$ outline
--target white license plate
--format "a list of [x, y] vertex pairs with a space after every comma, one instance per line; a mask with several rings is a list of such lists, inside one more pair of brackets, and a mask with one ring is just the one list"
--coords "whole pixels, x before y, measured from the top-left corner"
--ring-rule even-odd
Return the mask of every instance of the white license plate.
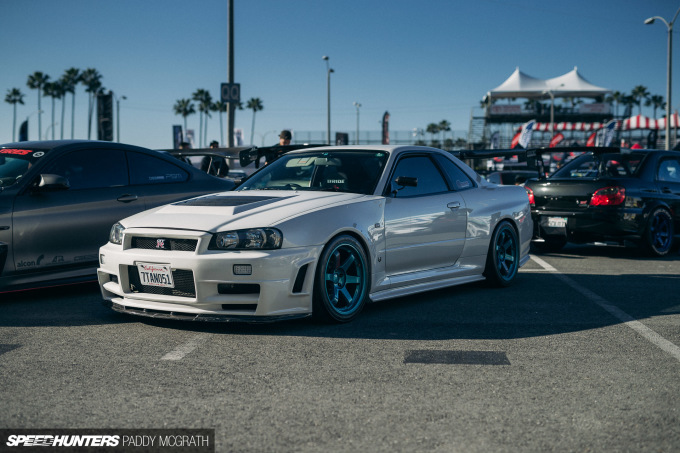
[[152, 286], [170, 288], [174, 288], [174, 284], [170, 265], [166, 264], [148, 263], [142, 263], [138, 262], [137, 264], [141, 285]]
[[548, 217], [548, 227], [566, 227], [567, 223], [567, 218], [563, 217]]

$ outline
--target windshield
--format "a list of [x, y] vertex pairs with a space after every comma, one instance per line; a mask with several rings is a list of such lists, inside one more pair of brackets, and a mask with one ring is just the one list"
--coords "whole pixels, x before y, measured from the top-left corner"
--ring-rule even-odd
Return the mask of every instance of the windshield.
[[550, 178], [553, 179], [574, 179], [587, 178], [610, 177], [628, 177], [635, 176], [645, 155], [644, 153], [617, 154], [603, 154], [587, 153], [575, 159], [554, 173]]
[[41, 150], [15, 149], [0, 149], [0, 187], [7, 187], [12, 185], [19, 181], [31, 167], [34, 162], [46, 153]]
[[243, 183], [237, 190], [241, 191], [250, 190], [298, 190], [346, 192], [362, 194], [373, 194], [385, 166], [388, 156], [386, 152], [362, 151], [324, 151], [322, 152], [309, 152], [298, 154], [286, 154], [261, 170]]

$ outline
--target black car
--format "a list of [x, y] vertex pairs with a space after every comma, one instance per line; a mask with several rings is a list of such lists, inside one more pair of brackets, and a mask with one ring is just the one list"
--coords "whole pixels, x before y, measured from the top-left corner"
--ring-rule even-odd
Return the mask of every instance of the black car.
[[502, 185], [520, 185], [525, 183], [528, 179], [537, 177], [536, 171], [528, 170], [502, 170], [490, 173], [485, 178], [492, 183]]
[[[672, 151], [607, 148], [593, 148], [573, 147], [567, 151], [586, 152], [565, 165], [549, 177], [529, 180], [525, 185], [530, 198], [535, 231], [533, 244], [541, 251], [558, 251], [568, 242], [584, 243], [597, 242], [624, 244], [630, 242], [641, 246], [653, 256], [663, 256], [668, 254], [673, 244], [674, 235], [680, 230], [680, 152]], [[542, 162], [541, 155], [555, 150], [535, 150], [537, 155], [536, 163], [539, 167]], [[539, 169], [538, 175], [545, 173]]]
[[208, 193], [230, 190], [235, 186], [232, 181], [211, 176], [165, 153], [129, 145], [109, 142], [78, 140], [62, 141], [20, 142], [0, 145], [0, 292], [10, 291], [92, 280], [96, 281], [99, 247], [107, 242], [111, 226], [121, 219], [149, 208]]

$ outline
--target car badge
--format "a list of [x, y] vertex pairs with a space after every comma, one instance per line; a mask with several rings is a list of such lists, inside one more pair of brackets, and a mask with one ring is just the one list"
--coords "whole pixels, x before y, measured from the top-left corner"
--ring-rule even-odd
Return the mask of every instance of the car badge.
[[159, 249], [165, 249], [165, 239], [157, 239], [156, 244], [156, 248]]

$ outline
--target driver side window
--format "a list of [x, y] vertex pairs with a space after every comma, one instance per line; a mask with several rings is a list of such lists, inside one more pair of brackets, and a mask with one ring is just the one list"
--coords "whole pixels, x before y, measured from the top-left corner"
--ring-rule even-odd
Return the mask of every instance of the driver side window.
[[[449, 190], [447, 185], [442, 175], [430, 158], [426, 156], [412, 156], [403, 158], [397, 163], [392, 178], [390, 192], [395, 193], [397, 198], [411, 197], [446, 192]], [[399, 177], [417, 178], [417, 185], [414, 187], [409, 186], [403, 187], [398, 185], [395, 181]]]
[[42, 173], [49, 174], [55, 174], [66, 177], [69, 182], [71, 190], [102, 188], [128, 185], [127, 165], [123, 151], [117, 150], [90, 150], [75, 151], [61, 156], [48, 168]]

